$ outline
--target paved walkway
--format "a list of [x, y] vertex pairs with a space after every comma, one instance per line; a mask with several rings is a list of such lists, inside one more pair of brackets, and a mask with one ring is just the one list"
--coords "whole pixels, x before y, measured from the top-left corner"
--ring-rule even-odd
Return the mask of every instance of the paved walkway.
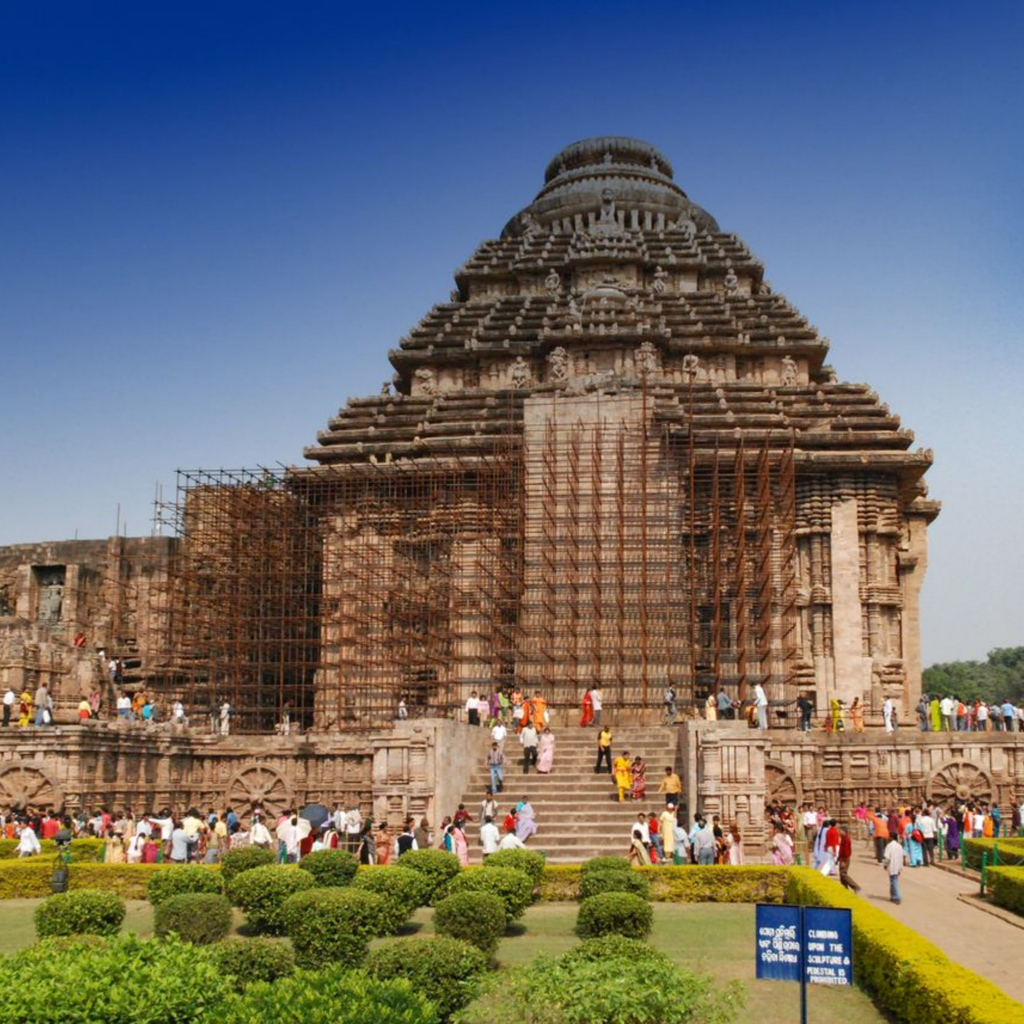
[[1024, 973], [1020, 970], [1024, 959], [1024, 930], [985, 911], [960, 901], [957, 897], [962, 893], [977, 894], [979, 884], [932, 866], [904, 870], [901, 880], [902, 902], [899, 906], [889, 902], [887, 874], [870, 853], [862, 848], [855, 852], [851, 870], [852, 878], [861, 885], [861, 896], [931, 941], [953, 960], [987, 978], [1013, 998], [1024, 1003]]

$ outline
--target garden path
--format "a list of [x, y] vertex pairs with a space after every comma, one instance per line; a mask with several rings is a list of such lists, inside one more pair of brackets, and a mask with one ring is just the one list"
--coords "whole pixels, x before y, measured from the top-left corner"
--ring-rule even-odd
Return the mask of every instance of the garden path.
[[862, 887], [861, 895], [875, 905], [935, 944], [951, 959], [987, 978], [1016, 1000], [1024, 1002], [1024, 975], [1020, 966], [1024, 959], [1024, 930], [993, 915], [959, 900], [960, 893], [978, 893], [978, 883], [937, 868], [925, 867], [904, 870], [901, 882], [903, 900], [899, 906], [889, 902], [887, 874], [866, 850], [857, 850], [851, 868], [851, 875]]

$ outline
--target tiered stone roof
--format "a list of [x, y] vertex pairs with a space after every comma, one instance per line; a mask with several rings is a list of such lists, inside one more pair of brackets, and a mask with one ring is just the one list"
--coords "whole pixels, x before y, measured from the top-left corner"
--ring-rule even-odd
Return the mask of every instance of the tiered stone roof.
[[700, 445], [731, 438], [793, 440], [798, 464], [835, 470], [871, 467], [899, 472], [906, 501], [923, 500], [921, 476], [932, 460], [930, 451], [911, 451], [912, 436], [866, 384], [840, 383], [825, 362], [829, 343], [785, 297], [773, 293], [764, 280], [764, 268], [737, 235], [726, 232], [675, 183], [670, 162], [652, 146], [634, 139], [603, 137], [572, 144], [552, 160], [536, 199], [508, 222], [498, 239], [483, 242], [456, 274], [451, 300], [434, 306], [389, 355], [395, 374], [379, 396], [349, 400], [304, 454], [322, 465], [410, 460], [451, 451], [482, 456], [521, 431], [524, 398], [537, 393], [585, 394], [643, 389], [654, 403], [654, 422], [693, 431]]

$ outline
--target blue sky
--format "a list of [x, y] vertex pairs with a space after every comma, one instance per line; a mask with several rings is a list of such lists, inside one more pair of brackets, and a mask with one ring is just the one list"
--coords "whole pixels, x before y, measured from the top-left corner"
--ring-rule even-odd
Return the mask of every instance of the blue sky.
[[769, 278], [833, 341], [831, 360], [844, 380], [869, 381], [936, 457], [929, 487], [945, 508], [934, 527], [923, 611], [925, 661], [983, 656], [990, 647], [1023, 644], [1022, 326], [1024, 15], [1019, 4], [733, 4], [302, 5], [302, 14], [278, 5], [5, 5], [0, 20], [0, 544], [113, 533], [118, 503], [129, 534], [148, 533], [155, 482], [171, 490], [175, 468], [293, 463], [345, 397], [375, 392], [390, 373], [385, 351], [450, 289], [453, 269], [536, 193], [547, 160], [566, 143], [591, 134], [631, 134], [655, 143], [671, 158], [682, 187], [765, 260]]

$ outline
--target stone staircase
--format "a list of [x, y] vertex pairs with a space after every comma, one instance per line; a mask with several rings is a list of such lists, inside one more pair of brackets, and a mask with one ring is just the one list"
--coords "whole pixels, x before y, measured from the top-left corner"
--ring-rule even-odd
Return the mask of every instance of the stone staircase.
[[[502, 818], [509, 805], [527, 795], [536, 813], [538, 830], [527, 845], [545, 853], [550, 864], [577, 863], [598, 855], [625, 855], [631, 826], [640, 811], [661, 813], [665, 798], [656, 792], [668, 764], [682, 776], [678, 755], [677, 731], [666, 726], [613, 728], [613, 756], [629, 749], [631, 757], [641, 753], [647, 763], [647, 799], [620, 803], [610, 775], [595, 773], [597, 729], [573, 727], [557, 730], [553, 771], [547, 776], [532, 770], [523, 777], [521, 748], [511, 732], [505, 744], [506, 757], [504, 791], [497, 796]], [[490, 780], [486, 764], [482, 763], [462, 801], [475, 820], [466, 828], [473, 862], [480, 862], [478, 813]]]

